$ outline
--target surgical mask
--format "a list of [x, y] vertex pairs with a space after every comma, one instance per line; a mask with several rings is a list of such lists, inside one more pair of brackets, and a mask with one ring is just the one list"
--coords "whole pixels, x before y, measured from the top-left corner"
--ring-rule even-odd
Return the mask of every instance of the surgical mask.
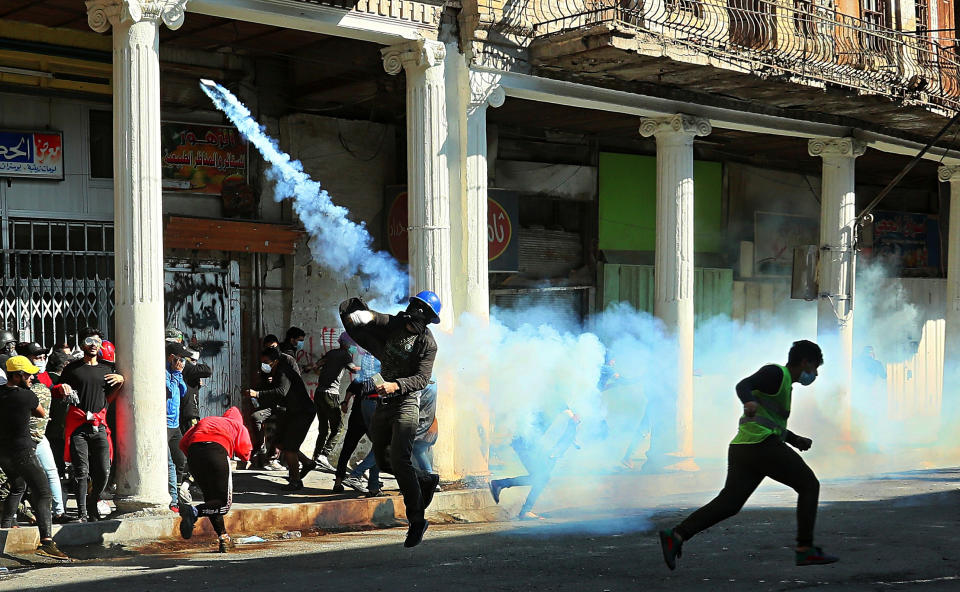
[[305, 342], [302, 340], [298, 340], [296, 344], [296, 350], [298, 351], [303, 350]]
[[45, 367], [47, 362], [45, 358], [41, 360], [36, 360], [31, 362], [39, 369], [39, 373], [43, 373], [45, 371]]
[[807, 386], [813, 383], [816, 378], [816, 375], [812, 373], [803, 370], [798, 378], [799, 383], [802, 385]]
[[270, 364], [265, 363], [261, 363], [261, 368], [262, 372], [268, 374], [272, 372], [272, 368]]

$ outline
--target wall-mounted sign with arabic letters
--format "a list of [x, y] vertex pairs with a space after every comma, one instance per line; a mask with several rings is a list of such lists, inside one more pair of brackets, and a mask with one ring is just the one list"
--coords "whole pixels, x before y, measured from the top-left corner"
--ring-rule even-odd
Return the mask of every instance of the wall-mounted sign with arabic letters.
[[9, 177], [24, 177], [28, 178], [64, 180], [63, 142], [62, 132], [50, 131], [39, 132], [23, 131], [0, 131], [0, 178]]
[[219, 195], [230, 192], [247, 184], [247, 172], [248, 152], [247, 145], [235, 128], [223, 126], [169, 122], [161, 122], [162, 152], [162, 186], [164, 191]]

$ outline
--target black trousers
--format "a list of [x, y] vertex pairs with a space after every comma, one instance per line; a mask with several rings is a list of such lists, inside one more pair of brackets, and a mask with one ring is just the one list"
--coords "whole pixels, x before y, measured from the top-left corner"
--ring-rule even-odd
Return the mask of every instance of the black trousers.
[[686, 540], [700, 532], [738, 513], [744, 504], [766, 476], [792, 488], [798, 493], [797, 514], [798, 529], [797, 546], [812, 546], [819, 492], [819, 482], [812, 471], [801, 458], [799, 454], [774, 435], [757, 444], [730, 444], [728, 454], [728, 473], [724, 487], [715, 499], [693, 513], [674, 530]]
[[[96, 507], [107, 482], [110, 470], [109, 443], [107, 434], [103, 426], [95, 427], [91, 424], [84, 424], [76, 429], [71, 437], [70, 449], [77, 488], [77, 496], [78, 512], [81, 517], [93, 516], [99, 517]], [[88, 497], [88, 483], [92, 483], [92, 489]]]
[[182, 434], [179, 428], [175, 428], [167, 427], [167, 438], [168, 448], [174, 465], [176, 469], [177, 485], [183, 482], [186, 474], [186, 457], [180, 449], [179, 444], [182, 438]]
[[340, 404], [325, 393], [317, 391], [314, 400], [318, 422], [318, 434], [313, 455], [314, 460], [321, 455], [329, 457], [337, 446], [343, 435], [343, 422], [344, 416], [340, 408]]
[[223, 516], [227, 514], [232, 504], [232, 474], [226, 449], [221, 444], [210, 442], [199, 442], [191, 445], [186, 456], [189, 469], [196, 483], [203, 493], [204, 502], [196, 507], [200, 516], [207, 516], [218, 536], [226, 533]]
[[30, 490], [30, 500], [36, 516], [41, 539], [49, 539], [52, 535], [52, 517], [51, 512], [52, 496], [45, 472], [37, 459], [35, 446], [13, 450], [0, 450], [0, 467], [6, 475], [11, 485], [10, 493], [4, 503], [2, 517], [0, 517], [0, 528], [10, 528], [15, 526], [18, 508], [27, 486]]
[[380, 470], [391, 473], [395, 476], [403, 496], [407, 517], [410, 522], [419, 522], [424, 520], [422, 488], [429, 486], [430, 478], [428, 474], [415, 468], [412, 462], [412, 451], [419, 418], [419, 399], [414, 393], [406, 396], [397, 397], [379, 405], [373, 417], [370, 428], [370, 434], [377, 463]]
[[356, 395], [347, 420], [347, 427], [337, 464], [335, 479], [342, 482], [346, 475], [348, 463], [359, 443], [367, 432], [367, 428], [363, 419], [363, 415], [361, 409], [362, 397]]

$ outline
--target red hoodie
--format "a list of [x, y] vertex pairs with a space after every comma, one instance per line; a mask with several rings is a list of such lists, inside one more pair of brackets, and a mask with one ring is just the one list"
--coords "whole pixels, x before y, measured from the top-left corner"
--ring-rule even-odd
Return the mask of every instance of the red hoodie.
[[245, 461], [250, 459], [252, 444], [247, 430], [243, 424], [241, 413], [236, 407], [231, 407], [221, 416], [212, 416], [203, 418], [185, 433], [180, 442], [179, 447], [185, 454], [193, 443], [212, 442], [219, 444], [225, 448], [229, 457], [236, 456]]

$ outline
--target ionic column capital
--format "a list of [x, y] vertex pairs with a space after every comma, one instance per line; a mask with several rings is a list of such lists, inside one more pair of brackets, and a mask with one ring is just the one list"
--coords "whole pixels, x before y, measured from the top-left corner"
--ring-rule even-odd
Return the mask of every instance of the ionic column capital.
[[385, 71], [389, 74], [394, 75], [398, 74], [403, 70], [408, 70], [415, 68], [427, 69], [442, 64], [446, 54], [444, 43], [423, 39], [416, 40], [384, 48], [381, 51]]
[[95, 31], [102, 33], [122, 22], [162, 22], [173, 31], [177, 29], [184, 23], [185, 9], [188, 0], [86, 0], [89, 26]]
[[496, 108], [503, 105], [506, 97], [504, 89], [500, 83], [501, 75], [496, 73], [471, 71], [469, 76], [470, 84], [470, 107], [475, 108], [488, 105]]
[[938, 177], [941, 182], [949, 182], [960, 181], [960, 165], [943, 165], [938, 168]]
[[708, 119], [684, 114], [677, 114], [671, 116], [642, 119], [639, 131], [643, 137], [660, 136], [664, 135], [675, 134], [692, 137], [709, 135], [712, 131], [712, 126]]
[[842, 138], [813, 138], [808, 141], [808, 152], [810, 156], [831, 157], [840, 157], [855, 158], [864, 154], [866, 149], [866, 143], [860, 140], [849, 137]]

